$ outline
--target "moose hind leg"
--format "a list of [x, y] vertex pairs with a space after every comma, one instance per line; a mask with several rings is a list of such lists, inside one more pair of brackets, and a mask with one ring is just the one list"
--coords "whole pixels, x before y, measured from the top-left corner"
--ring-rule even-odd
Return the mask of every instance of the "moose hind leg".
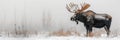
[[111, 20], [107, 21], [106, 24], [105, 29], [107, 33], [107, 36], [111, 35], [110, 34], [110, 32]]
[[104, 27], [107, 33], [107, 36], [111, 35], [110, 34], [110, 26], [108, 25]]

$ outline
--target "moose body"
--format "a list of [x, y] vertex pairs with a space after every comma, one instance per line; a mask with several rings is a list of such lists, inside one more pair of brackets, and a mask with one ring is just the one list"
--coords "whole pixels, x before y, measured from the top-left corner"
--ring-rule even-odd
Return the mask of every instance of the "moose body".
[[[87, 37], [88, 35], [90, 36], [91, 34], [88, 34], [92, 32], [92, 29], [94, 26], [95, 28], [103, 28], [104, 26], [105, 30], [106, 30], [108, 36], [110, 32], [110, 25], [111, 25], [111, 20], [113, 19], [108, 15], [107, 14], [97, 14], [93, 12], [92, 13], [94, 13], [94, 15], [87, 16], [86, 14], [87, 14], [86, 12], [78, 13], [71, 17], [71, 20], [74, 21], [78, 24], [79, 21], [81, 22], [84, 23], [84, 25], [87, 31]], [[104, 18], [98, 18], [97, 16], [100, 16]], [[96, 16], [96, 15], [98, 15]], [[90, 10], [89, 10], [90, 11]], [[88, 11], [87, 12], [88, 12]], [[110, 17], [110, 18], [109, 18]]]
[[[80, 9], [79, 9], [77, 4], [71, 3], [70, 4], [66, 6], [67, 10], [72, 13], [75, 13], [71, 18], [72, 21], [74, 21], [78, 24], [80, 22], [82, 22], [83, 23], [85, 27], [87, 32], [86, 31], [87, 35], [88, 36], [92, 36], [92, 29], [93, 27], [98, 28], [104, 28], [106, 30], [108, 37], [110, 32], [110, 27], [112, 19], [112, 17], [110, 15], [106, 14], [99, 14], [92, 11], [93, 10], [83, 11], [86, 10], [90, 5], [89, 4], [85, 4], [85, 2], [82, 6], [81, 4], [82, 8]], [[71, 10], [72, 9], [74, 10]]]

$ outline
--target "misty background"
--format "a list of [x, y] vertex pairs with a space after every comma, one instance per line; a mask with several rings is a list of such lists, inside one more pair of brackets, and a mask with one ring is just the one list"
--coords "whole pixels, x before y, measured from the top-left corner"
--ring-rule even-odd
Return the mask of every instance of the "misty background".
[[70, 18], [73, 14], [66, 10], [66, 4], [70, 4], [68, 3], [73, 2], [77, 4], [83, 3], [86, 2], [84, 3], [89, 3], [91, 5], [90, 8], [86, 9], [88, 10], [92, 10], [97, 13], [106, 13], [112, 16], [113, 18], [112, 24], [111, 27], [111, 31], [118, 32], [120, 31], [120, 20], [119, 22], [120, 18], [120, 8], [118, 7], [120, 7], [119, 3], [120, 5], [120, 0], [0, 0], [0, 32], [14, 32], [16, 30], [25, 30], [30, 32], [34, 32], [49, 31], [56, 31], [61, 29], [68, 30], [74, 29], [80, 32], [86, 32], [86, 29], [85, 29], [83, 24], [81, 23], [78, 24], [78, 25], [74, 22], [70, 20]]

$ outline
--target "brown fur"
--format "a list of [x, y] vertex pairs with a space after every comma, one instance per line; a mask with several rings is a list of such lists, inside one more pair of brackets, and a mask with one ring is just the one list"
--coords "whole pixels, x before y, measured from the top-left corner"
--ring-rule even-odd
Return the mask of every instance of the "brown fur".
[[107, 15], [107, 18], [111, 19], [112, 17], [109, 15]]
[[90, 11], [86, 13], [87, 16], [96, 15], [92, 12]]

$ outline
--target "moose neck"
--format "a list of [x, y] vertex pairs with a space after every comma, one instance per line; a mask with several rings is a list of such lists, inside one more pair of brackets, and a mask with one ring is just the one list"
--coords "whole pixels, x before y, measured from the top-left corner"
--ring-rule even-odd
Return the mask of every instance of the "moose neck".
[[84, 23], [84, 21], [85, 23], [87, 19], [83, 13], [77, 13], [76, 16], [76, 20], [77, 20]]

